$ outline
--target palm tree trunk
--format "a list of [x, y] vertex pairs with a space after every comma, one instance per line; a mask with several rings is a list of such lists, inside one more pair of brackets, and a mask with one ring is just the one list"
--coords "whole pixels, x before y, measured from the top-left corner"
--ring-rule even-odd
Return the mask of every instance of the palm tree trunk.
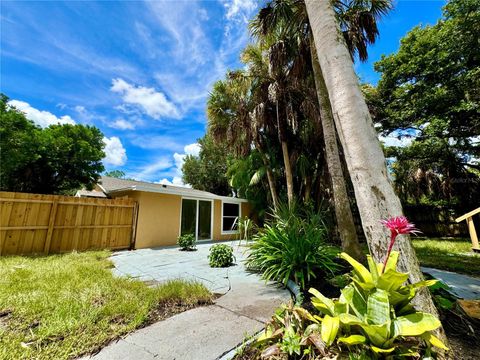
[[294, 200], [293, 187], [293, 178], [290, 160], [289, 155], [287, 142], [282, 140], [281, 144], [284, 163], [287, 188], [287, 194], [288, 202], [289, 206], [291, 206]]
[[312, 37], [311, 40], [311, 52], [313, 71], [319, 105], [321, 121], [325, 146], [325, 150], [328, 170], [331, 178], [333, 193], [334, 208], [335, 212], [338, 230], [343, 250], [356, 259], [363, 262], [365, 260], [365, 256], [360, 246], [352, 213], [341, 163], [336, 135], [334, 122], [326, 85], [321, 70], [316, 53]]
[[270, 190], [272, 198], [273, 205], [275, 210], [277, 210], [278, 209], [279, 201], [275, 183], [275, 179], [272, 171], [270, 165], [270, 163], [267, 157], [260, 149], [260, 148], [259, 144], [256, 144], [256, 146], [262, 159], [262, 161], [265, 167]]
[[[388, 177], [385, 158], [372, 122], [367, 105], [360, 89], [351, 58], [335, 18], [334, 10], [329, 0], [305, 0], [306, 6], [321, 69], [328, 91], [336, 127], [345, 152], [346, 161], [353, 185], [363, 227], [370, 251], [377, 262], [383, 261], [387, 251], [388, 232], [379, 221], [392, 216], [399, 216], [403, 213], [401, 204]], [[396, 243], [401, 253], [399, 264], [400, 270], [409, 271], [410, 281], [415, 282], [423, 279], [415, 253], [409, 238], [404, 239]], [[416, 296], [416, 306], [424, 311], [438, 314], [428, 291], [423, 291]]]
[[294, 200], [293, 185], [293, 178], [290, 160], [287, 142], [286, 142], [283, 125], [280, 120], [279, 107], [279, 101], [277, 100], [276, 104], [277, 120], [277, 124], [282, 151], [284, 163], [286, 181], [287, 189], [287, 195], [289, 207], [291, 206]]
[[277, 193], [276, 189], [275, 180], [272, 171], [269, 167], [267, 167], [266, 172], [269, 185], [273, 203], [275, 211], [276, 210], [278, 209], [279, 202]]

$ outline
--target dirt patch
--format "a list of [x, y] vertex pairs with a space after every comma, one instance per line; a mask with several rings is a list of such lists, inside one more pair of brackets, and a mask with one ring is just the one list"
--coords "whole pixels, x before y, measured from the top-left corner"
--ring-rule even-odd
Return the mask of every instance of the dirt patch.
[[8, 323], [9, 319], [10, 318], [13, 311], [9, 309], [4, 309], [6, 310], [0, 310], [0, 329], [5, 329], [5, 331], [8, 327]]
[[448, 338], [450, 348], [453, 350], [455, 359], [470, 360], [477, 360], [480, 353], [480, 342], [477, 340], [480, 335], [480, 321], [477, 321], [466, 316], [458, 311], [444, 310], [440, 310], [442, 323]]

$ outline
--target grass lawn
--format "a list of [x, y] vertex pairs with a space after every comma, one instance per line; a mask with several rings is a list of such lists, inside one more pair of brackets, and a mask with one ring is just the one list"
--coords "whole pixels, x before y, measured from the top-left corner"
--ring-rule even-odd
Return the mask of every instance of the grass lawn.
[[197, 305], [211, 302], [213, 296], [202, 284], [175, 280], [155, 288], [150, 288], [140, 281], [130, 279], [113, 277], [110, 270], [112, 263], [108, 260], [109, 252], [103, 251], [39, 257], [0, 257], [0, 359], [67, 359], [93, 351], [115, 338], [155, 320], [161, 319]]
[[480, 277], [480, 255], [472, 252], [471, 249], [472, 244], [469, 239], [444, 239], [438, 238], [418, 239], [412, 238], [413, 245], [416, 251], [417, 256], [422, 266], [431, 267]]

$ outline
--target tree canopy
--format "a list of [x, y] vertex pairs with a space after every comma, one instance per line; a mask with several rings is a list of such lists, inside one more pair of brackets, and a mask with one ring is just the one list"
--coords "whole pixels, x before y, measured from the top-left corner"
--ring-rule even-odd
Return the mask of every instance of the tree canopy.
[[105, 155], [103, 151], [103, 135], [98, 128], [91, 126], [65, 124], [61, 125], [52, 125], [46, 128], [41, 128], [26, 118], [24, 114], [8, 104], [8, 97], [2, 94], [0, 100], [0, 190], [52, 194], [68, 194], [82, 187], [91, 189], [104, 169], [102, 161]]
[[219, 195], [229, 196], [233, 194], [233, 190], [229, 185], [228, 180], [226, 175], [227, 171], [228, 156], [229, 152], [224, 144], [215, 142], [210, 136], [207, 135], [197, 141], [201, 148], [198, 157], [193, 155], [187, 155], [182, 168], [184, 182], [190, 184], [195, 189], [212, 192]]
[[397, 53], [384, 57], [374, 65], [381, 75], [377, 88], [367, 88], [367, 95], [375, 121], [382, 126], [380, 130], [385, 134], [394, 134], [402, 138], [411, 138], [411, 145], [400, 147], [387, 147], [386, 151], [389, 156], [396, 158], [393, 168], [397, 190], [404, 202], [417, 202], [450, 204], [463, 203], [466, 207], [473, 206], [480, 196], [479, 165], [480, 151], [480, 43], [480, 3], [475, 0], [452, 0], [444, 8], [443, 17], [434, 26], [416, 27], [405, 36]]

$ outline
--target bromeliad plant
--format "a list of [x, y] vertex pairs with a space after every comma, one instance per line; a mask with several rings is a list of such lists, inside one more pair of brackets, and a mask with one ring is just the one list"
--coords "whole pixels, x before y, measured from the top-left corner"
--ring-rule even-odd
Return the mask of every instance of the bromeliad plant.
[[383, 354], [388, 354], [400, 356], [418, 356], [422, 351], [422, 339], [427, 343], [426, 353], [430, 353], [432, 346], [446, 350], [446, 346], [431, 332], [441, 326], [440, 320], [430, 314], [416, 311], [410, 303], [420, 288], [434, 284], [436, 280], [423, 281], [413, 284], [404, 284], [408, 277], [408, 273], [401, 273], [396, 270], [399, 253], [392, 251], [385, 264], [374, 262], [371, 256], [367, 256], [369, 270], [344, 252], [340, 256], [353, 266], [352, 282], [341, 290], [341, 297], [337, 300], [328, 299], [315, 289], [310, 289], [313, 306], [319, 311], [321, 315], [312, 315], [311, 321], [321, 325], [321, 333], [323, 341], [329, 346], [335, 343], [339, 348], [355, 346], [359, 349], [366, 350], [371, 356], [375, 358]]
[[395, 242], [398, 235], [407, 234], [416, 234], [420, 232], [419, 230], [415, 228], [415, 225], [409, 222], [407, 218], [403, 216], [395, 217], [385, 220], [381, 221], [391, 232], [389, 245], [382, 270], [382, 274], [385, 271], [386, 265]]
[[269, 345], [264, 352], [264, 359], [275, 353], [296, 354], [303, 358], [315, 358], [319, 354], [323, 356], [327, 353], [334, 354], [348, 354], [370, 359], [406, 357], [433, 356], [432, 347], [449, 350], [432, 332], [442, 325], [434, 315], [416, 311], [411, 302], [420, 288], [435, 284], [436, 280], [421, 281], [414, 284], [404, 284], [410, 275], [397, 271], [399, 252], [391, 251], [397, 235], [417, 231], [407, 220], [397, 219], [385, 223], [396, 235], [392, 235], [387, 257], [384, 263], [376, 263], [371, 256], [367, 256], [368, 269], [344, 252], [340, 256], [352, 266], [353, 270], [350, 276], [351, 282], [341, 290], [341, 296], [337, 299], [329, 299], [312, 287], [309, 291], [312, 295], [312, 304], [316, 311], [310, 312], [303, 308], [286, 309], [274, 316], [273, 320], [266, 328], [265, 332], [258, 342], [259, 346]]

